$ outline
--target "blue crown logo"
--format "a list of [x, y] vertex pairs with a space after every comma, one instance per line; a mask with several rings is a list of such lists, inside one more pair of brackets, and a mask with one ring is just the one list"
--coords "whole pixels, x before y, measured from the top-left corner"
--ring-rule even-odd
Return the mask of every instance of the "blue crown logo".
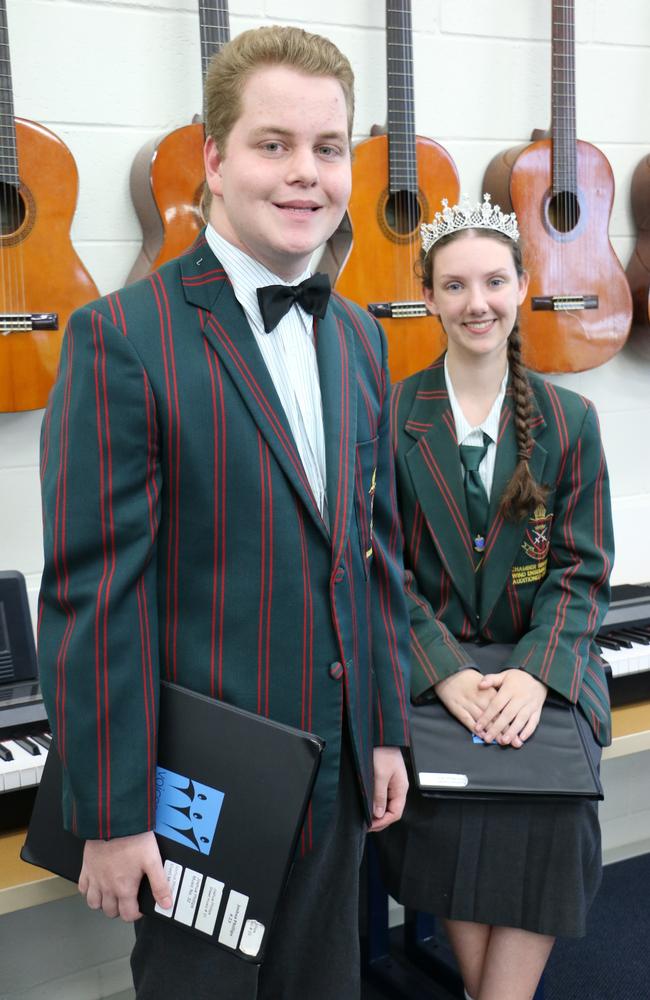
[[161, 767], [157, 767], [156, 776], [156, 809], [155, 832], [161, 835], [207, 855], [210, 852], [225, 793]]

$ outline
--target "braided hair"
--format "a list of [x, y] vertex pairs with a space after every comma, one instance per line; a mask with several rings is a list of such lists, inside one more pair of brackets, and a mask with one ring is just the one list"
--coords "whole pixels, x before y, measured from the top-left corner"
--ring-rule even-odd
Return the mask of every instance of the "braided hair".
[[[532, 410], [532, 393], [527, 373], [522, 361], [521, 351], [522, 347], [519, 324], [516, 322], [508, 338], [507, 351], [509, 370], [509, 383], [514, 399], [514, 422], [517, 445], [518, 462], [500, 500], [499, 512], [506, 520], [514, 522], [522, 520], [537, 506], [545, 504], [549, 488], [538, 483], [530, 471], [529, 460], [533, 445], [531, 430]], [[462, 236], [468, 230], [461, 230], [442, 237], [426, 254], [421, 253], [418, 272], [425, 288], [433, 291], [433, 260], [438, 249]], [[493, 230], [474, 229], [475, 236], [497, 240], [508, 246], [511, 252], [517, 276], [525, 274], [520, 246], [503, 234]]]

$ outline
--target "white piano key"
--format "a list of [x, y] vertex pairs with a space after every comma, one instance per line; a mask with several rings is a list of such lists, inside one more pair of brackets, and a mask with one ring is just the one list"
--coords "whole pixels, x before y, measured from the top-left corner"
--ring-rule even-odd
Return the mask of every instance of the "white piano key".
[[603, 649], [602, 654], [605, 659], [609, 664], [612, 670], [612, 676], [617, 677], [622, 676], [628, 673], [628, 661], [627, 650], [622, 648], [618, 650]]
[[35, 756], [27, 752], [11, 739], [2, 739], [0, 742], [12, 752], [14, 760], [10, 761], [0, 760], [0, 792], [7, 792], [36, 785], [40, 781], [48, 752], [41, 748], [41, 755]]
[[602, 657], [611, 665], [613, 677], [618, 677], [628, 674], [642, 672], [650, 670], [650, 647], [632, 642], [632, 648], [626, 648], [622, 647], [618, 650], [602, 649]]

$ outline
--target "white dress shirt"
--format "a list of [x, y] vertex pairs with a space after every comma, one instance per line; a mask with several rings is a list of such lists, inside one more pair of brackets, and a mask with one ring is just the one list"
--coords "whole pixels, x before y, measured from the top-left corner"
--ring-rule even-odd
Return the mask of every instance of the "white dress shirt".
[[488, 434], [491, 440], [486, 453], [478, 469], [479, 474], [488, 498], [490, 498], [495, 466], [501, 410], [507, 387], [509, 370], [507, 365], [505, 374], [498, 394], [487, 417], [478, 426], [473, 427], [465, 416], [455, 394], [445, 355], [444, 364], [444, 370], [445, 380], [455, 424], [458, 445], [472, 445], [483, 446], [483, 433]]
[[325, 448], [320, 384], [313, 329], [313, 317], [295, 302], [275, 329], [269, 333], [265, 332], [257, 298], [257, 288], [272, 284], [295, 285], [311, 275], [309, 268], [291, 282], [286, 281], [219, 235], [209, 223], [205, 231], [208, 244], [222, 265], [233, 287], [234, 294], [244, 311], [285, 412], [308, 480], [324, 521], [328, 525]]

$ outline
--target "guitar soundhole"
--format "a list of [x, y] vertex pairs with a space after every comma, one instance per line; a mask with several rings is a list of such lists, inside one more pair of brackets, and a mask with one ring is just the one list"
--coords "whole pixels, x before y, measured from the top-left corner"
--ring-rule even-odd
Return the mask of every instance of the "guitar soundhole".
[[552, 197], [548, 205], [548, 220], [555, 230], [561, 233], [569, 233], [577, 227], [580, 217], [580, 207], [578, 199], [575, 193], [569, 191], [565, 192], [559, 192]]
[[402, 190], [389, 195], [385, 205], [384, 212], [387, 226], [395, 233], [401, 236], [408, 235], [417, 230], [421, 217], [421, 208], [417, 195], [409, 191]]
[[0, 236], [7, 237], [17, 232], [24, 223], [26, 215], [26, 208], [24, 200], [19, 190], [12, 184], [5, 182], [0, 182]]

